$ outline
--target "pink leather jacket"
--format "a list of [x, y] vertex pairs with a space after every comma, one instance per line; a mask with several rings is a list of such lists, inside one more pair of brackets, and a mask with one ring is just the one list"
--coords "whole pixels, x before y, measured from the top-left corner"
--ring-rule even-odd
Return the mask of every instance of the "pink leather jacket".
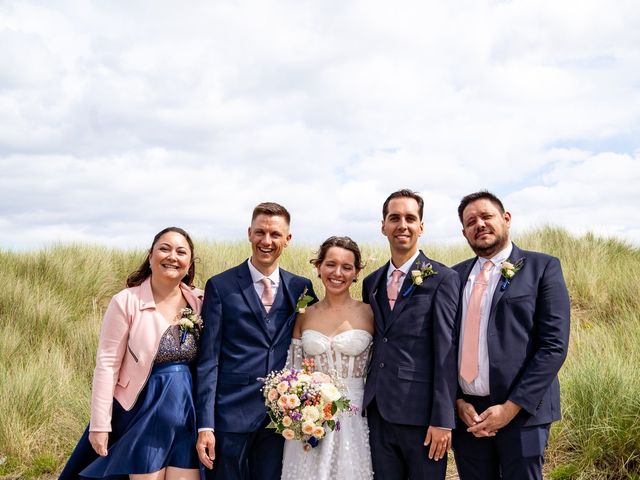
[[[113, 297], [105, 314], [98, 347], [93, 380], [90, 431], [111, 432], [112, 404], [114, 397], [125, 410], [130, 410], [135, 403], [140, 392], [147, 382], [157, 351], [161, 337], [170, 325], [156, 309], [151, 289], [150, 277], [140, 285], [123, 290]], [[203, 291], [199, 289], [192, 289], [182, 282], [180, 287], [185, 298], [189, 304], [199, 314], [202, 306]]]

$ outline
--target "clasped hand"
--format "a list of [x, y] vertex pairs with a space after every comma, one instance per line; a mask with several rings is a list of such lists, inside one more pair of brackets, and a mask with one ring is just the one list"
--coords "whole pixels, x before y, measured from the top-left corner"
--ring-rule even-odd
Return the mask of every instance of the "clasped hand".
[[509, 400], [502, 404], [494, 405], [488, 408], [482, 413], [478, 414], [472, 404], [468, 403], [461, 399], [457, 399], [456, 404], [458, 415], [464, 423], [468, 426], [467, 431], [478, 437], [490, 437], [495, 436], [498, 431], [509, 423], [516, 415], [520, 411], [521, 407]]

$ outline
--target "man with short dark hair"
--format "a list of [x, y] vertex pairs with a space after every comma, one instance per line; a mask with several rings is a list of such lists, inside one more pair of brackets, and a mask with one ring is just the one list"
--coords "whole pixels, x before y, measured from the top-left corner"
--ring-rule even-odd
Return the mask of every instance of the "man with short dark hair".
[[456, 366], [454, 328], [458, 300], [459, 280], [455, 272], [444, 265], [428, 258], [418, 248], [418, 241], [424, 229], [422, 219], [424, 202], [418, 194], [410, 190], [400, 190], [389, 195], [383, 206], [382, 232], [388, 239], [392, 259], [366, 278], [363, 284], [363, 301], [370, 304], [374, 313], [375, 328], [372, 358], [365, 388], [363, 407], [367, 410], [373, 466], [376, 478], [387, 480], [422, 479], [444, 479], [446, 474], [446, 460], [451, 441], [451, 430], [455, 424], [454, 404], [456, 387]]
[[459, 274], [461, 283], [458, 321], [459, 343], [459, 388], [456, 404], [459, 421], [453, 435], [453, 447], [460, 478], [464, 480], [523, 479], [542, 479], [542, 466], [551, 422], [560, 419], [560, 395], [557, 374], [566, 357], [569, 337], [569, 299], [559, 260], [546, 254], [522, 250], [511, 242], [509, 234], [511, 215], [496, 196], [485, 190], [464, 196], [458, 209], [463, 235], [477, 256], [453, 267]]
[[283, 206], [270, 202], [260, 204], [254, 209], [248, 235], [252, 248], [252, 255], [247, 261], [213, 277], [207, 282], [202, 312], [204, 325], [197, 371], [197, 424], [199, 433], [196, 447], [208, 479], [219, 480], [280, 479], [282, 464], [283, 438], [272, 429], [266, 429], [269, 420], [261, 391], [262, 383], [257, 379], [266, 377], [269, 372], [284, 367], [294, 325], [297, 301], [306, 288], [311, 296], [315, 298], [310, 280], [279, 269], [279, 259], [291, 238], [289, 230], [290, 214]]

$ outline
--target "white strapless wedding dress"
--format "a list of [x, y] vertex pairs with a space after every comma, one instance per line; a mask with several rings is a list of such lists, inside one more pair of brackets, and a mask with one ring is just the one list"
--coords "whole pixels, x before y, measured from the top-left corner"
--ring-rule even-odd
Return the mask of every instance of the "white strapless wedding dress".
[[367, 421], [361, 416], [364, 390], [364, 377], [370, 357], [372, 337], [368, 332], [360, 329], [352, 329], [331, 337], [314, 330], [304, 330], [301, 340], [293, 339], [286, 365], [300, 368], [302, 358], [312, 357], [315, 362], [315, 369], [327, 373], [334, 371], [348, 390], [348, 397], [359, 410], [355, 415], [343, 415], [340, 420], [340, 430], [330, 432], [319, 442], [318, 446], [307, 451], [303, 451], [303, 443], [299, 440], [291, 440], [285, 441], [283, 461], [282, 480], [368, 480], [373, 478]]

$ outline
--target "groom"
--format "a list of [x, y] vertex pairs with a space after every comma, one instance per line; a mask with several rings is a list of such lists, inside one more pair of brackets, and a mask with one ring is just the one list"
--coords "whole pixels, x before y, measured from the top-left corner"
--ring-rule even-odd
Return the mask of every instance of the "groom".
[[363, 301], [371, 305], [374, 313], [375, 329], [372, 358], [365, 388], [363, 408], [367, 409], [373, 465], [376, 478], [387, 480], [422, 479], [444, 479], [446, 474], [446, 456], [451, 444], [451, 430], [454, 426], [454, 406], [456, 387], [456, 360], [453, 330], [458, 302], [459, 279], [455, 272], [442, 264], [428, 258], [418, 249], [417, 244], [423, 229], [423, 199], [412, 190], [401, 190], [390, 194], [383, 206], [382, 232], [388, 239], [392, 259], [365, 279], [363, 285]]
[[269, 422], [259, 379], [271, 371], [283, 368], [291, 338], [297, 301], [305, 289], [315, 298], [310, 280], [279, 269], [279, 257], [292, 237], [289, 231], [290, 213], [280, 204], [266, 202], [255, 207], [248, 235], [252, 248], [252, 255], [247, 261], [209, 279], [206, 285], [203, 312], [204, 327], [197, 369], [197, 424], [199, 433], [196, 447], [208, 480], [250, 480], [257, 479], [276, 480], [280, 478], [282, 466], [283, 438], [273, 430], [264, 428]]

